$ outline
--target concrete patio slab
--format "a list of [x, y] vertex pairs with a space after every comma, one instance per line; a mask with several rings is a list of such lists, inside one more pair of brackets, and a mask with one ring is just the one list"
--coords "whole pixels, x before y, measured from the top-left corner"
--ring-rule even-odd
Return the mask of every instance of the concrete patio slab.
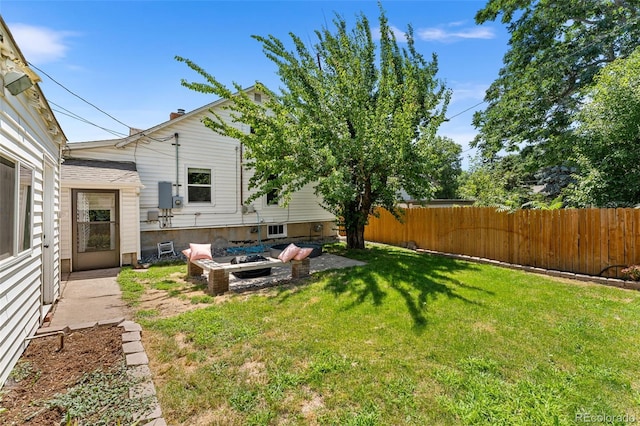
[[[263, 277], [251, 278], [236, 278], [233, 274], [229, 274], [229, 288], [231, 292], [241, 292], [258, 288], [276, 285], [281, 282], [285, 282], [291, 279], [291, 268], [287, 267], [274, 267], [271, 271], [271, 275]], [[322, 255], [310, 259], [310, 273], [333, 269], [339, 269], [365, 265], [367, 263], [328, 253], [323, 253]], [[223, 258], [213, 258], [217, 262], [224, 263], [229, 262], [234, 257], [227, 257]], [[269, 257], [269, 252], [261, 253], [263, 257]]]
[[62, 327], [79, 324], [106, 322], [114, 319], [131, 318], [129, 310], [121, 297], [121, 292], [116, 280], [120, 268], [113, 268], [100, 270], [75, 272], [71, 273], [62, 281], [62, 293], [58, 302], [54, 307], [49, 328]]

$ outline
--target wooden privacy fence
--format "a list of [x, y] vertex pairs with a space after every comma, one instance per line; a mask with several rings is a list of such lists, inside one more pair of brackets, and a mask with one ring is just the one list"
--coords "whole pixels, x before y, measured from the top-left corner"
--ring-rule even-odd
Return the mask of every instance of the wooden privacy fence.
[[404, 210], [404, 223], [399, 223], [387, 210], [380, 210], [380, 218], [371, 217], [365, 229], [365, 240], [402, 246], [412, 241], [420, 248], [441, 252], [486, 258], [521, 265], [589, 275], [622, 278], [620, 271], [624, 265], [640, 264], [640, 209], [578, 209], [546, 210], [521, 210], [513, 213], [499, 212], [492, 208], [466, 207], [447, 208], [414, 208]]

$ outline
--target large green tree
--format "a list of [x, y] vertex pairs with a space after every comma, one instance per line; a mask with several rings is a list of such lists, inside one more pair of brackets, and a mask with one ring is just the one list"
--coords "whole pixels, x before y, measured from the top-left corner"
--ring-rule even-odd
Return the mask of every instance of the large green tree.
[[345, 19], [335, 15], [333, 31], [326, 27], [315, 32], [317, 40], [310, 49], [297, 35], [290, 34], [293, 49], [289, 50], [282, 41], [273, 36], [252, 36], [261, 43], [267, 57], [274, 62], [283, 85], [278, 93], [257, 82], [254, 89], [263, 94], [264, 103], [255, 103], [237, 83], [233, 92], [192, 61], [177, 57], [206, 79], [206, 83], [181, 82], [186, 87], [230, 100], [228, 108], [234, 121], [250, 126], [251, 132], [244, 131], [215, 114], [213, 119], [204, 119], [205, 125], [221, 134], [239, 139], [246, 148], [246, 157], [254, 171], [249, 185], [257, 189], [252, 199], [277, 189], [280, 197], [287, 201], [293, 192], [311, 183], [327, 209], [343, 220], [349, 248], [364, 248], [364, 226], [377, 205], [394, 211], [400, 190], [404, 189], [414, 198], [429, 199], [435, 190], [430, 178], [434, 168], [427, 145], [444, 119], [450, 93], [436, 77], [438, 63], [434, 54], [429, 62], [415, 48], [412, 28], [408, 27], [406, 43], [399, 46], [382, 8], [379, 19], [379, 40], [375, 40], [368, 19], [363, 15], [358, 16], [354, 29], [348, 29]]
[[596, 78], [593, 86], [587, 93], [590, 100], [577, 116], [577, 142], [575, 148], [579, 171], [576, 184], [571, 190], [570, 201], [577, 206], [627, 206], [640, 204], [640, 49], [636, 49], [634, 53], [627, 58], [617, 60], [603, 69]]
[[562, 164], [571, 153], [573, 116], [580, 109], [584, 99], [582, 90], [590, 85], [599, 69], [616, 59], [627, 57], [640, 43], [640, 6], [637, 0], [489, 0], [485, 7], [476, 14], [476, 22], [480, 24], [501, 19], [510, 33], [509, 49], [504, 58], [504, 65], [495, 81], [486, 92], [487, 109], [474, 115], [474, 124], [480, 131], [475, 143], [488, 159], [503, 149], [518, 150], [525, 146], [533, 147], [528, 152], [538, 160], [541, 166]]

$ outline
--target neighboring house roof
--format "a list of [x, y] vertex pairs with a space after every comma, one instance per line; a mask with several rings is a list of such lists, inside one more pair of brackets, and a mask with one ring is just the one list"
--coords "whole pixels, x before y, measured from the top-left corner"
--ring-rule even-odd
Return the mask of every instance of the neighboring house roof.
[[475, 200], [463, 199], [434, 199], [422, 202], [419, 200], [403, 200], [399, 202], [399, 206], [429, 207], [433, 208], [442, 207], [456, 207], [471, 206], [475, 204]]
[[134, 162], [126, 162], [99, 160], [73, 159], [68, 159], [63, 162], [61, 175], [63, 183], [77, 185], [85, 184], [94, 187], [101, 186], [108, 187], [122, 187], [126, 186], [143, 187]]
[[[70, 143], [67, 145], [71, 149], [94, 148], [112, 146], [118, 148], [122, 148], [170, 125], [173, 125], [179, 122], [195, 115], [199, 115], [228, 101], [227, 99], [222, 98], [192, 111], [188, 112], [166, 121], [148, 129], [140, 131], [124, 138]], [[249, 88], [243, 89], [243, 92], [248, 93], [255, 90], [255, 86], [250, 86]]]

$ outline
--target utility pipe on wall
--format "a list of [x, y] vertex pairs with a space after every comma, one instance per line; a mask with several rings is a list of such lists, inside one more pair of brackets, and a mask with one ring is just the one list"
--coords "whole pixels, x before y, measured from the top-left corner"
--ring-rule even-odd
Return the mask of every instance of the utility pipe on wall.
[[178, 133], [174, 133], [174, 138], [175, 142], [172, 144], [175, 145], [176, 169], [176, 196], [180, 196], [180, 191], [179, 176], [180, 172], [179, 171], [179, 135]]
[[[244, 205], [243, 190], [243, 145], [241, 141], [239, 148], [239, 155], [240, 177], [240, 208], [241, 210]], [[242, 215], [244, 215], [244, 211], [241, 211]], [[242, 219], [242, 223], [244, 223], [244, 219]]]

